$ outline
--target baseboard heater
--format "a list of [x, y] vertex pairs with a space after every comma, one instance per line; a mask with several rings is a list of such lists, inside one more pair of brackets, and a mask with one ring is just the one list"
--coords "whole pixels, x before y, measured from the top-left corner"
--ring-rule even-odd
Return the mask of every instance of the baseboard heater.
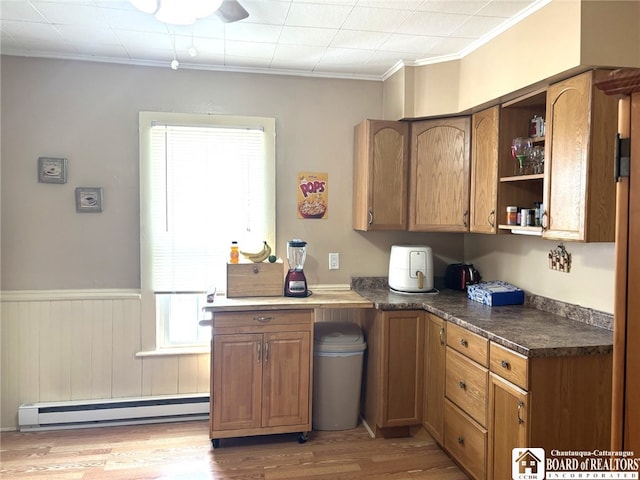
[[98, 400], [23, 404], [18, 407], [18, 422], [20, 431], [33, 431], [95, 427], [104, 426], [127, 425], [196, 420], [206, 420], [209, 415], [209, 394], [185, 395]]

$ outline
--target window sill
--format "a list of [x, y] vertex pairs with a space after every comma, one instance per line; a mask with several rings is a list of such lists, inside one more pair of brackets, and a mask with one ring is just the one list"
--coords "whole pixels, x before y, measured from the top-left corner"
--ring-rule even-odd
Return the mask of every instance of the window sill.
[[187, 347], [165, 348], [155, 350], [138, 352], [134, 355], [137, 357], [159, 357], [164, 356], [187, 355], [191, 355], [210, 354], [210, 346], [206, 346], [191, 346]]

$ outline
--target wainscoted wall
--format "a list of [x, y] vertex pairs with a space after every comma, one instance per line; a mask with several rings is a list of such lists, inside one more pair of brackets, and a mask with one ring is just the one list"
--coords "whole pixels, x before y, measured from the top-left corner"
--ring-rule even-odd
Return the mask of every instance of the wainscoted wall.
[[209, 354], [196, 354], [136, 357], [141, 348], [141, 320], [140, 293], [136, 290], [65, 290], [61, 291], [21, 291], [3, 292], [1, 302], [1, 402], [0, 429], [9, 430], [17, 428], [17, 410], [20, 403], [149, 396], [209, 392]]

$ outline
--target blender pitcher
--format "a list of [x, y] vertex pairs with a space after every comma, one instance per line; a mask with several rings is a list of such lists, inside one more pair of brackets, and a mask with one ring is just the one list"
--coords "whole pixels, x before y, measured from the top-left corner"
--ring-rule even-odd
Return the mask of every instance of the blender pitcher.
[[293, 239], [287, 242], [287, 258], [289, 266], [289, 270], [285, 279], [285, 284], [284, 295], [292, 297], [305, 297], [309, 295], [306, 279], [303, 270], [304, 263], [306, 258], [306, 248], [307, 242], [299, 239]]

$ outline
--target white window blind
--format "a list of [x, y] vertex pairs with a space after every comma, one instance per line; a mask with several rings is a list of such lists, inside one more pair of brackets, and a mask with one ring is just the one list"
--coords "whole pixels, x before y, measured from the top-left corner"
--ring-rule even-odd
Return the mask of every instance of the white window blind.
[[155, 125], [151, 129], [152, 173], [152, 285], [155, 292], [190, 292], [205, 291], [210, 286], [224, 287], [230, 241], [236, 240], [246, 244], [261, 245], [267, 233], [269, 213], [264, 211], [265, 203], [266, 173], [264, 132], [260, 129], [213, 127], [193, 127]]
[[245, 250], [260, 250], [264, 240], [275, 246], [275, 118], [140, 112], [140, 186], [141, 288], [143, 295], [143, 321], [155, 322], [156, 348], [207, 344], [208, 336], [198, 324], [205, 298], [204, 292], [213, 286], [223, 293], [226, 289], [226, 269], [231, 241], [236, 240]]

